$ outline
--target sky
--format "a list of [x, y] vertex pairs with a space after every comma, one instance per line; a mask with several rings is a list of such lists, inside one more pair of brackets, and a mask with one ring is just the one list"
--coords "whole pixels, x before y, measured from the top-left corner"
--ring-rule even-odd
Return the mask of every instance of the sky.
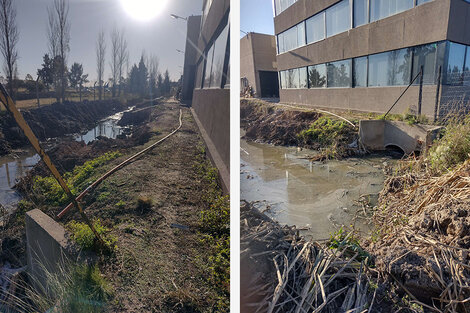
[[[159, 59], [159, 71], [163, 73], [168, 68], [172, 81], [180, 78], [184, 61], [184, 55], [175, 49], [184, 50], [186, 37], [186, 20], [170, 18], [170, 14], [186, 17], [192, 15], [201, 15], [202, 7], [202, 0], [168, 0], [160, 14], [150, 21], [142, 21], [134, 18], [124, 10], [121, 0], [69, 0], [70, 5], [69, 14], [71, 29], [70, 52], [67, 60], [69, 68], [74, 62], [83, 63], [84, 74], [89, 74], [89, 81], [96, 81], [96, 56], [95, 47], [99, 30], [104, 30], [106, 34], [107, 46], [106, 56], [105, 77], [110, 78], [110, 66], [111, 52], [110, 33], [115, 26], [119, 29], [124, 28], [129, 49], [129, 67], [138, 62], [144, 49], [148, 55], [155, 54]], [[36, 78], [37, 69], [41, 67], [43, 55], [48, 52], [47, 35], [47, 7], [52, 4], [54, 0], [14, 0], [17, 12], [17, 23], [19, 30], [18, 52], [19, 56], [18, 65], [19, 77], [23, 80], [28, 73]], [[2, 70], [1, 75], [5, 76]]]
[[[241, 0], [240, 5], [240, 27], [242, 31], [247, 32], [254, 32], [267, 34], [274, 35], [274, 28], [273, 13], [272, 0]], [[240, 38], [246, 35], [242, 32], [240, 32]]]

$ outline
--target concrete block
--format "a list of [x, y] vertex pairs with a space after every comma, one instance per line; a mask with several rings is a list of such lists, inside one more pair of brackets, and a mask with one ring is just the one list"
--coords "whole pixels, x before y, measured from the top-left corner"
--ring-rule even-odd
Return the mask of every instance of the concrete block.
[[56, 273], [58, 269], [65, 261], [73, 256], [77, 250], [74, 244], [68, 238], [66, 234], [66, 230], [59, 224], [40, 210], [36, 209], [26, 213], [27, 260], [28, 266], [28, 273], [34, 287], [39, 291], [44, 291], [47, 283], [46, 274], [46, 270], [50, 273]]

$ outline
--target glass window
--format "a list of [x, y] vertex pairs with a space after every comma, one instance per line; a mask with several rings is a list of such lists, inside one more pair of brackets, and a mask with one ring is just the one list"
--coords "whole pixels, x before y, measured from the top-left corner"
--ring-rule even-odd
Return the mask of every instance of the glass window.
[[306, 45], [305, 40], [305, 24], [303, 21], [296, 26], [297, 30], [297, 42], [295, 48]]
[[280, 14], [283, 11], [289, 7], [297, 1], [298, 0], [276, 0], [275, 3], [275, 9], [276, 15]]
[[325, 12], [322, 12], [310, 18], [306, 21], [307, 43], [308, 44], [315, 42], [316, 42], [325, 38], [325, 22], [324, 20], [325, 16]]
[[301, 23], [289, 29], [278, 35], [278, 46], [279, 53], [283, 53], [297, 48], [301, 46], [305, 45], [305, 25], [303, 21]]
[[388, 65], [389, 64], [388, 59], [388, 52], [382, 53], [369, 56], [368, 73], [368, 86], [388, 86], [388, 74], [389, 70]]
[[468, 45], [466, 48], [466, 50], [465, 63], [463, 75], [463, 83], [465, 86], [469, 86], [470, 84], [470, 49]]
[[[423, 84], [435, 84], [435, 67], [436, 58], [437, 44], [429, 44], [427, 45], [418, 46], [414, 48], [413, 57], [413, 69], [411, 79], [415, 78], [420, 71], [422, 65], [423, 68]], [[414, 84], [419, 84], [419, 78], [417, 78]]]
[[351, 59], [345, 60], [329, 63], [328, 62], [327, 69], [327, 87], [351, 87], [351, 68], [350, 70], [351, 64]]
[[331, 7], [326, 10], [326, 23], [327, 37], [329, 37], [345, 31], [350, 28], [350, 19], [349, 0], [343, 0], [343, 1]]
[[417, 0], [417, 5], [423, 4], [424, 3], [432, 1], [430, 0]]
[[310, 66], [309, 65], [308, 70], [309, 88], [319, 88], [326, 87], [326, 80], [327, 82], [326, 76], [327, 72], [326, 68], [326, 64], [320, 64], [318, 65]]
[[224, 74], [223, 70], [224, 68], [224, 62], [227, 55], [229, 55], [229, 51], [227, 51], [227, 41], [229, 30], [229, 25], [227, 24], [216, 40], [214, 46], [215, 46], [211, 72], [211, 80], [210, 87], [215, 88], [222, 88], [222, 78]]
[[465, 52], [465, 46], [463, 45], [451, 42], [448, 42], [446, 52], [446, 65], [445, 78], [444, 82], [447, 84], [461, 84], [462, 80], [462, 74], [464, 62]]
[[367, 0], [354, 0], [354, 14], [353, 18], [354, 22], [354, 27], [357, 27], [365, 24], [368, 23], [368, 13]]
[[367, 56], [353, 59], [353, 86], [356, 87], [367, 87]]
[[388, 84], [392, 86], [408, 85], [410, 83], [411, 61], [411, 56], [412, 48], [406, 48], [389, 52], [389, 74]]
[[370, 18], [372, 22], [401, 12], [412, 8], [413, 6], [414, 0], [370, 0], [370, 6], [371, 18]]
[[299, 69], [289, 69], [291, 70], [287, 70], [287, 77], [286, 82], [287, 88], [293, 88], [298, 89], [299, 87]]
[[308, 88], [308, 87], [307, 68], [305, 67], [298, 69], [299, 73], [299, 88]]
[[[228, 54], [228, 62], [227, 62], [228, 64], [227, 69], [226, 80], [224, 88], [228, 88], [229, 90], [230, 86], [230, 57]], [[229, 37], [230, 39], [230, 36]]]
[[205, 62], [206, 63], [204, 81], [203, 88], [209, 88], [211, 84], [211, 70], [213, 58], [214, 50], [215, 45], [213, 43], [207, 54]]
[[202, 80], [203, 72], [204, 60], [200, 61], [202, 62], [199, 62], [197, 69], [195, 88], [196, 89], [200, 89], [202, 86]]

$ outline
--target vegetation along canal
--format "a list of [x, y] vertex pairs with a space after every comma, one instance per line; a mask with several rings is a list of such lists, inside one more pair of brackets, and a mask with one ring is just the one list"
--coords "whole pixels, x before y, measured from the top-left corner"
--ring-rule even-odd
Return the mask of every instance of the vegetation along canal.
[[[17, 180], [25, 175], [28, 171], [30, 169], [40, 161], [40, 157], [35, 153], [33, 149], [28, 147], [6, 156], [0, 157], [0, 205], [8, 209], [14, 207], [21, 198], [20, 194], [13, 188]], [[125, 128], [118, 125], [117, 124], [124, 112], [118, 112], [102, 120], [93, 128], [81, 134], [74, 135], [74, 139], [78, 141], [83, 141], [87, 144], [92, 141], [99, 139], [100, 136], [113, 139], [122, 134]]]

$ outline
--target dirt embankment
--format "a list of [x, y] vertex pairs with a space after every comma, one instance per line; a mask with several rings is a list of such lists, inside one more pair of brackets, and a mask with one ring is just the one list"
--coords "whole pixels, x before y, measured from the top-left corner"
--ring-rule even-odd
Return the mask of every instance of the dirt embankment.
[[245, 99], [241, 99], [240, 104], [241, 127], [246, 130], [245, 138], [251, 140], [269, 143], [277, 145], [294, 146], [301, 146], [302, 144], [297, 135], [303, 130], [308, 129], [312, 123], [316, 121], [322, 114], [314, 112], [307, 112], [281, 109], [273, 104], [259, 100]]
[[[379, 206], [374, 215], [374, 221], [377, 226], [376, 234], [365, 245], [374, 257], [377, 268], [390, 283], [397, 285], [398, 295], [405, 296], [420, 301], [426, 312], [431, 307], [436, 307], [438, 312], [469, 312], [470, 304], [467, 300], [470, 296], [470, 204], [470, 161], [465, 163], [444, 175], [433, 176], [425, 170], [405, 171], [387, 179], [379, 200]], [[415, 161], [410, 161], [415, 166], [421, 166]]]
[[[74, 102], [56, 103], [49, 106], [28, 110], [22, 111], [23, 116], [39, 140], [63, 136], [67, 134], [77, 133], [92, 127], [101, 119], [112, 114], [123, 110], [133, 104], [129, 102], [125, 104], [115, 100], [107, 100], [105, 101], [85, 101], [81, 103]], [[6, 112], [0, 112], [0, 155], [7, 154], [12, 149], [18, 148], [28, 144], [27, 140], [13, 118]]]
[[257, 99], [241, 99], [240, 104], [241, 127], [246, 131], [244, 138], [248, 140], [278, 145], [302, 147], [321, 151], [321, 154], [316, 157], [317, 159], [332, 158], [340, 158], [353, 155], [364, 154], [357, 146], [358, 135], [357, 128], [342, 120], [313, 111], [306, 111], [294, 108], [284, 107]]

